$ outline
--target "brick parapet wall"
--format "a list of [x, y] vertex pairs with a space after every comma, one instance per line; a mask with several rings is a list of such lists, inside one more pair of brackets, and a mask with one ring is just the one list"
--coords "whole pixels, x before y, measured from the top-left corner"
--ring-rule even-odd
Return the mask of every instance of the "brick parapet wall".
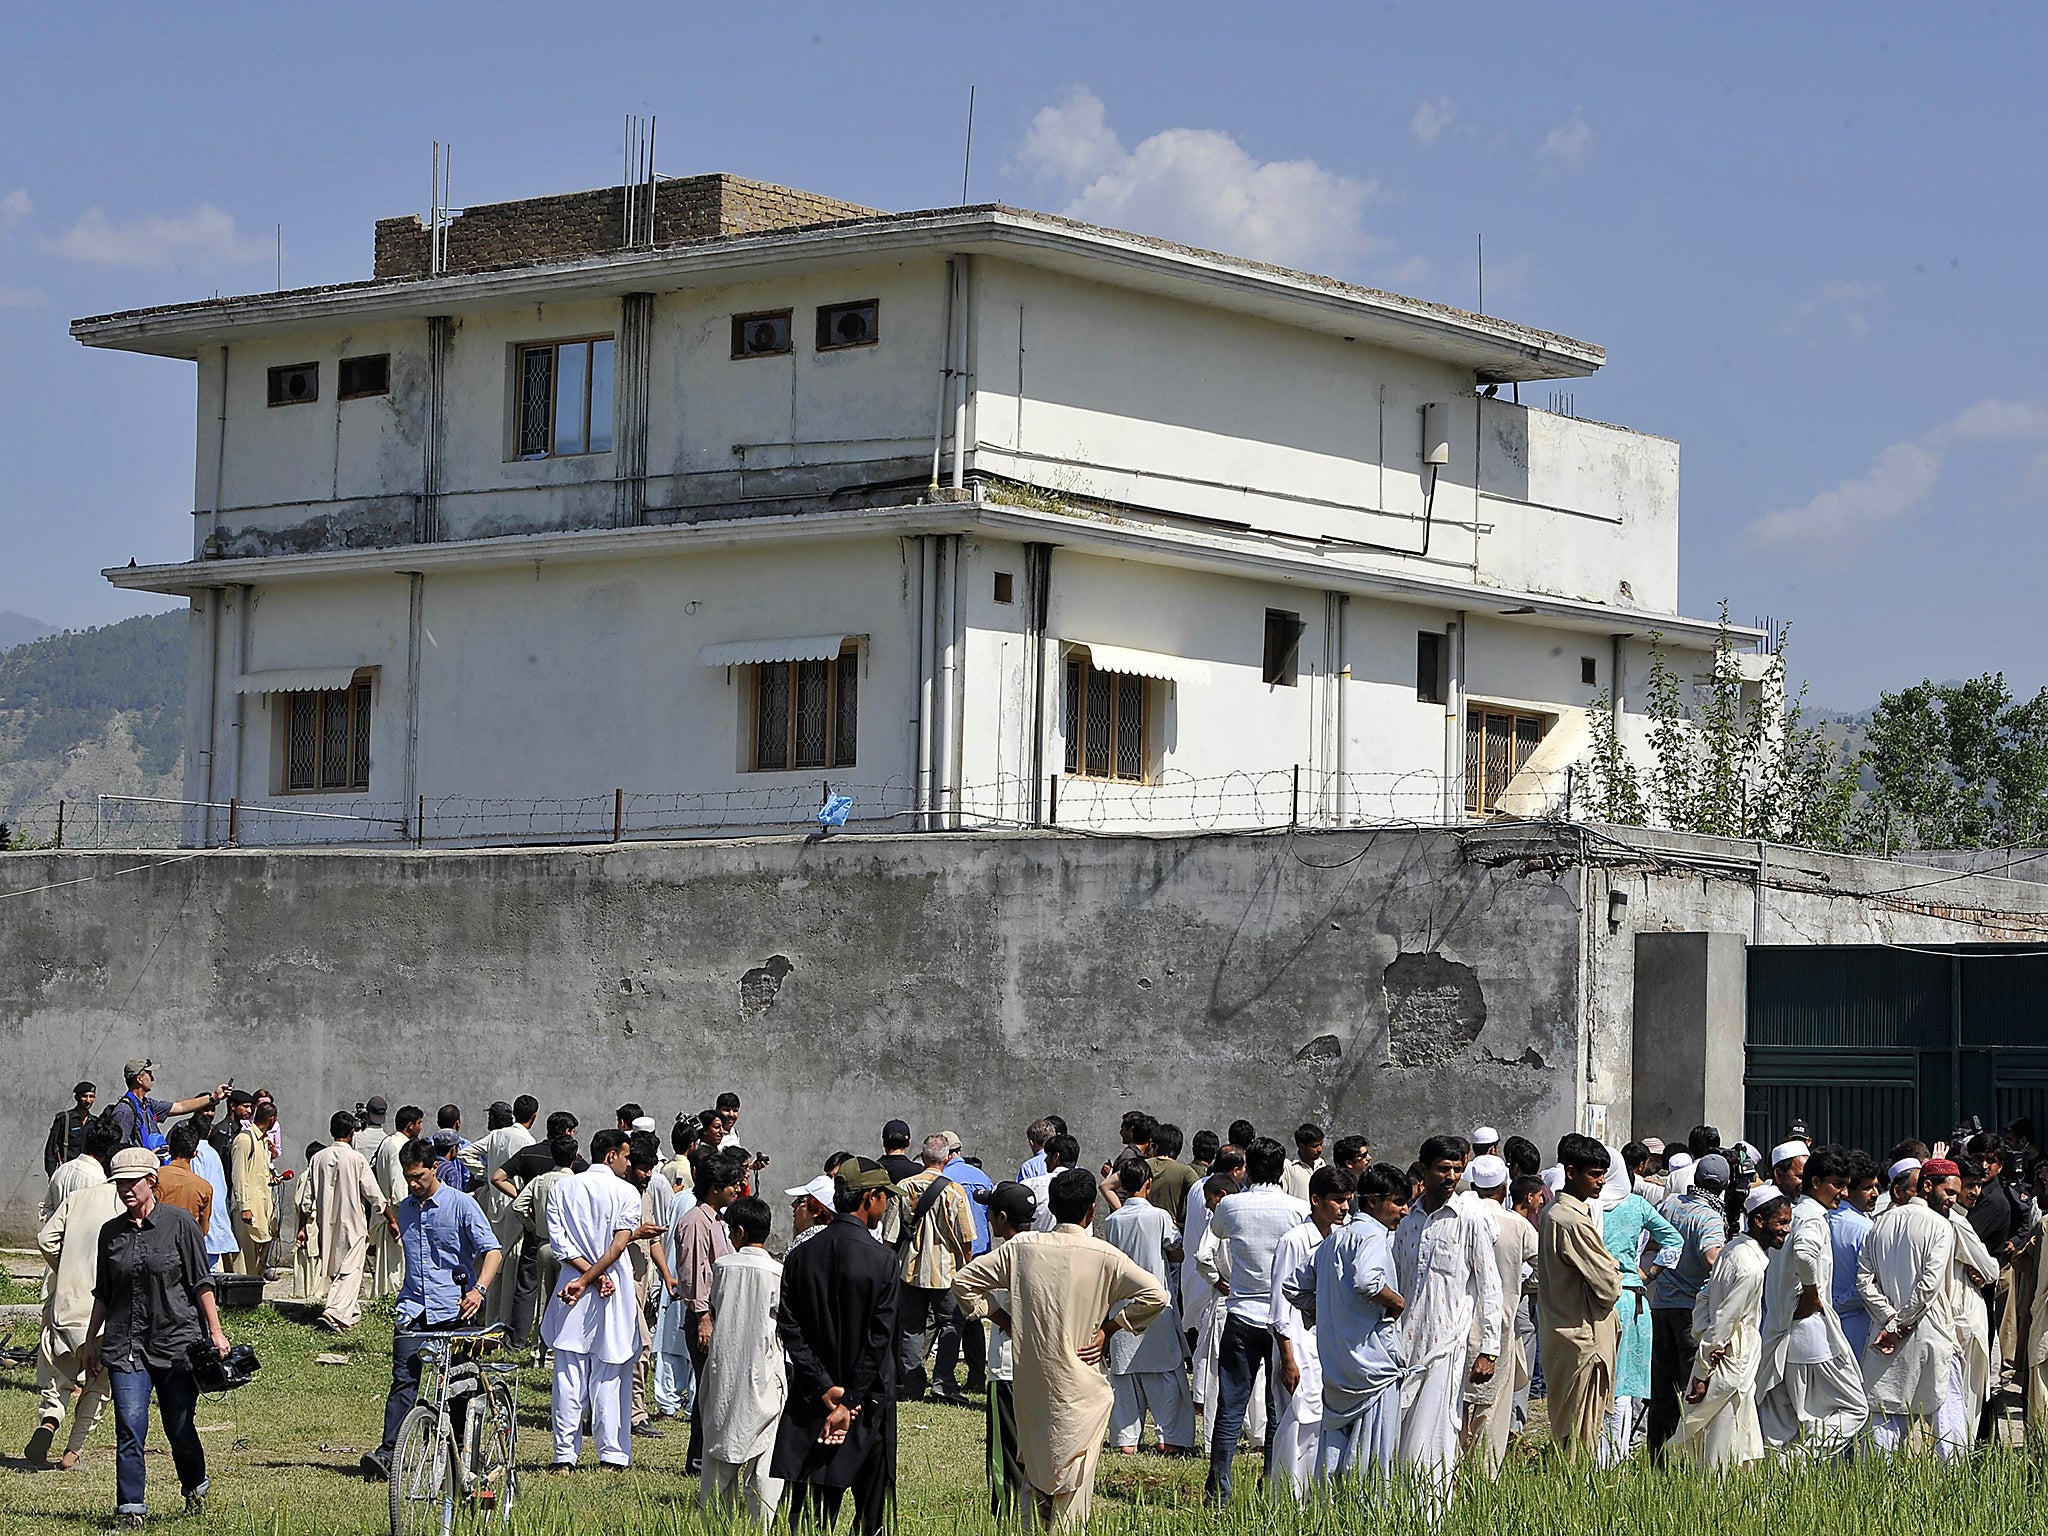
[[[448, 269], [456, 273], [540, 261], [565, 260], [622, 249], [624, 190], [614, 187], [472, 207], [452, 220], [448, 236]], [[877, 210], [820, 195], [722, 174], [662, 182], [656, 199], [655, 244], [664, 245], [872, 216]], [[378, 220], [375, 233], [374, 275], [379, 279], [425, 276], [429, 270], [429, 233], [417, 215]]]

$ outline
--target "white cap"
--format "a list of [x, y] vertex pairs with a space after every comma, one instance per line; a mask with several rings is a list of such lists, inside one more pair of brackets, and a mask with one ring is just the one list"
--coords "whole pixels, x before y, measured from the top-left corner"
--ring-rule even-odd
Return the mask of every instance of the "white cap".
[[630, 1129], [637, 1132], [641, 1131], [654, 1132], [658, 1131], [657, 1123], [652, 1117], [644, 1115], [630, 1122]]
[[1806, 1142], [1795, 1140], [1780, 1144], [1772, 1150], [1771, 1165], [1774, 1169], [1793, 1158], [1810, 1156], [1811, 1148]]
[[1786, 1198], [1774, 1184], [1760, 1183], [1751, 1188], [1745, 1199], [1744, 1206], [1745, 1214], [1753, 1213], [1762, 1206], [1776, 1200], [1781, 1200]]
[[1693, 1165], [1695, 1159], [1687, 1152], [1682, 1150], [1671, 1153], [1667, 1159], [1667, 1172], [1674, 1172]]
[[1892, 1165], [1889, 1171], [1888, 1182], [1895, 1182], [1908, 1172], [1918, 1172], [1922, 1166], [1920, 1160], [1908, 1157], [1900, 1160]]
[[1484, 1146], [1498, 1144], [1501, 1139], [1500, 1133], [1494, 1127], [1482, 1125], [1474, 1129], [1471, 1139], [1475, 1146]]
[[1508, 1182], [1509, 1171], [1504, 1159], [1489, 1154], [1476, 1157], [1469, 1166], [1468, 1173], [1472, 1187], [1476, 1190], [1488, 1190], [1500, 1188]]
[[793, 1198], [807, 1195], [829, 1210], [834, 1206], [835, 1182], [831, 1175], [821, 1174], [805, 1185], [784, 1190], [787, 1196]]

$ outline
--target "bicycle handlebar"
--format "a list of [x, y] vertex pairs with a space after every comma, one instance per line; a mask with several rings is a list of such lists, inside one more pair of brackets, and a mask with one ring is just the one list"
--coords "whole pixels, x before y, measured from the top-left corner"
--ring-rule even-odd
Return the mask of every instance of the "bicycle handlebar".
[[398, 1329], [394, 1337], [469, 1342], [506, 1336], [507, 1328], [502, 1322], [477, 1328], [465, 1329]]

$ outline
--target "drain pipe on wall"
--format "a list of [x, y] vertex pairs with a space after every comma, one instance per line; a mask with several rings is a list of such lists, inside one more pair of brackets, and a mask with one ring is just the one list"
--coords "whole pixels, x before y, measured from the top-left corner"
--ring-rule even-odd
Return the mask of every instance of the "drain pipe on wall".
[[917, 781], [915, 826], [920, 830], [930, 830], [934, 639], [935, 574], [934, 561], [935, 534], [918, 535], [917, 617], [915, 646], [917, 670], [916, 773]]
[[955, 259], [959, 294], [955, 308], [954, 343], [954, 420], [950, 486], [956, 494], [964, 489], [965, 460], [967, 453], [967, 426], [969, 407], [968, 373], [970, 357], [969, 337], [972, 321], [971, 258], [962, 254]]
[[952, 381], [951, 359], [955, 318], [955, 304], [956, 262], [949, 258], [946, 267], [946, 287], [935, 410], [934, 434], [930, 485], [935, 498], [939, 484], [945, 429], [945, 421]]

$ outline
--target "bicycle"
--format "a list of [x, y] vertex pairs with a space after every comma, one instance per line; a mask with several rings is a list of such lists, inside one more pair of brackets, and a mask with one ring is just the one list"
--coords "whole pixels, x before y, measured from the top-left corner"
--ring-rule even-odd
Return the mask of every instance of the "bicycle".
[[515, 1456], [517, 1363], [486, 1362], [481, 1355], [505, 1342], [504, 1324], [474, 1329], [401, 1333], [400, 1337], [422, 1339], [420, 1395], [401, 1427], [390, 1466], [391, 1536], [451, 1536], [460, 1522], [468, 1529], [505, 1528], [509, 1523], [517, 1487]]

